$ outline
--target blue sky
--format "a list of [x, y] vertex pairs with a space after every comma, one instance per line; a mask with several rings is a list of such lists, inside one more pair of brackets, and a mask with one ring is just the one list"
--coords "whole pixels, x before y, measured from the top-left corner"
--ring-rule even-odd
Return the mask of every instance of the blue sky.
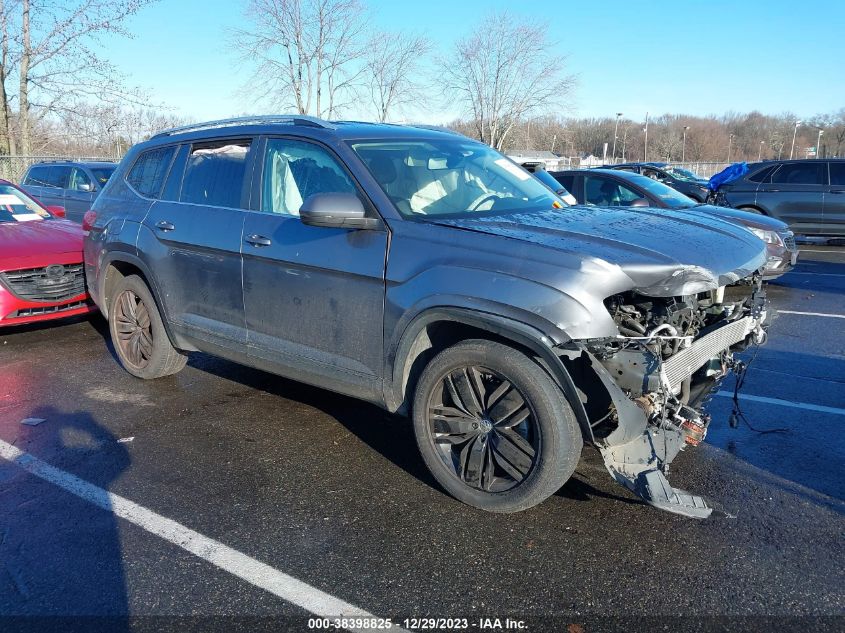
[[[485, 12], [505, 9], [515, 16], [548, 21], [550, 39], [559, 54], [567, 56], [568, 70], [580, 79], [568, 113], [580, 116], [610, 116], [620, 111], [634, 120], [669, 112], [702, 115], [755, 110], [774, 114], [788, 111], [804, 117], [845, 107], [845, 0], [691, 1], [548, 0], [544, 2], [508, 2], [501, 0], [426, 0], [422, 2], [368, 0], [374, 26], [385, 30], [410, 29], [427, 34], [443, 52], [473, 27]], [[105, 39], [108, 54], [133, 84], [149, 89], [153, 102], [171, 105], [178, 114], [200, 120], [268, 110], [238, 91], [248, 77], [248, 70], [238, 65], [236, 48], [227, 34], [229, 28], [245, 25], [241, 3], [236, 0], [163, 0], [136, 15], [128, 26], [136, 35], [133, 40]], [[455, 110], [443, 109], [408, 115], [440, 123], [460, 113]]]

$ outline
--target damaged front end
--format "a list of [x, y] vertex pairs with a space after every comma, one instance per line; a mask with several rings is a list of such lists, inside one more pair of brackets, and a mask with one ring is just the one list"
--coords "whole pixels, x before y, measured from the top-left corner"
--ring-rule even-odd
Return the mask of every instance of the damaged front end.
[[[601, 452], [607, 469], [615, 479], [655, 507], [687, 516], [705, 518], [712, 512], [702, 498], [672, 487], [667, 480], [669, 465], [679, 452], [688, 446], [696, 446], [705, 438], [710, 418], [703, 408], [723, 378], [738, 364], [733, 355], [749, 346], [765, 343], [767, 304], [760, 275], [756, 273], [734, 283], [694, 294], [655, 298], [634, 291], [613, 295], [604, 302], [619, 331], [616, 337], [574, 341], [558, 349], [564, 363], [581, 389], [581, 398], [587, 412], [593, 441]], [[598, 376], [599, 381], [578, 380], [578, 375]]]

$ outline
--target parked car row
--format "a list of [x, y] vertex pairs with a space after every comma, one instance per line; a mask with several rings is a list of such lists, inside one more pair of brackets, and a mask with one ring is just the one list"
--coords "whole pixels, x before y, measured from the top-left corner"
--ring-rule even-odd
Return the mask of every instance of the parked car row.
[[767, 244], [768, 256], [763, 278], [769, 280], [777, 278], [793, 268], [797, 261], [798, 253], [794, 235], [787, 225], [779, 220], [763, 215], [725, 207], [701, 204], [655, 179], [627, 171], [608, 169], [592, 169], [588, 170], [571, 170], [551, 173], [555, 180], [573, 194], [578, 203], [596, 206], [641, 206], [662, 209], [683, 209], [714, 216], [745, 227], [752, 231]]

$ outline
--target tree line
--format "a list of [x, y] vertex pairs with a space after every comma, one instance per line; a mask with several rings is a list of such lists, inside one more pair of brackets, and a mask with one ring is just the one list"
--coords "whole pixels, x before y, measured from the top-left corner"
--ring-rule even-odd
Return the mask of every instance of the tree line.
[[[243, 21], [227, 32], [233, 49], [232, 75], [249, 75], [249, 81], [239, 90], [244, 112], [292, 112], [332, 119], [352, 116], [375, 121], [406, 121], [436, 111], [461, 112], [460, 118], [443, 124], [502, 150], [517, 149], [544, 150], [567, 156], [591, 154], [608, 159], [726, 161], [789, 156], [795, 135], [794, 155], [801, 156], [820, 139], [820, 154], [840, 157], [845, 149], [845, 109], [800, 122], [793, 114], [765, 115], [757, 112], [706, 117], [664, 114], [642, 122], [621, 116], [578, 118], [566, 116], [578, 84], [565, 58], [557, 54], [546, 22], [520, 19], [508, 13], [489, 13], [452, 45], [437, 50], [429, 35], [411, 30], [387, 31], [376, 28], [377, 20], [363, 0], [242, 0]], [[129, 19], [155, 0], [0, 0], [0, 154], [54, 154], [121, 155], [128, 146], [162, 129], [186, 122], [163, 104], [153, 104], [145, 90], [132, 85], [110, 60], [100, 42], [103, 37], [132, 37]]]

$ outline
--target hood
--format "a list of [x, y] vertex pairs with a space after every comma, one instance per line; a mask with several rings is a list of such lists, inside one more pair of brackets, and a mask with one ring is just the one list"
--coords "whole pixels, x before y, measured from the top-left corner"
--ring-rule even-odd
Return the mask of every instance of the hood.
[[29, 261], [42, 255], [54, 255], [79, 252], [81, 262], [84, 233], [80, 225], [64, 220], [47, 219], [40, 221], [16, 222], [0, 223], [0, 267], [8, 268], [25, 259]]
[[766, 259], [765, 244], [749, 231], [715, 217], [690, 211], [640, 208], [636, 209], [576, 206], [557, 210], [438, 220], [438, 224], [522, 241], [568, 253], [586, 260], [598, 260], [618, 267], [631, 281], [631, 290], [650, 296], [688, 295], [713, 289], [736, 282], [764, 266]]
[[709, 214], [739, 225], [757, 228], [765, 230], [781, 232], [789, 230], [787, 224], [777, 219], [762, 214], [752, 213], [731, 208], [704, 204], [691, 207], [697, 212]]

